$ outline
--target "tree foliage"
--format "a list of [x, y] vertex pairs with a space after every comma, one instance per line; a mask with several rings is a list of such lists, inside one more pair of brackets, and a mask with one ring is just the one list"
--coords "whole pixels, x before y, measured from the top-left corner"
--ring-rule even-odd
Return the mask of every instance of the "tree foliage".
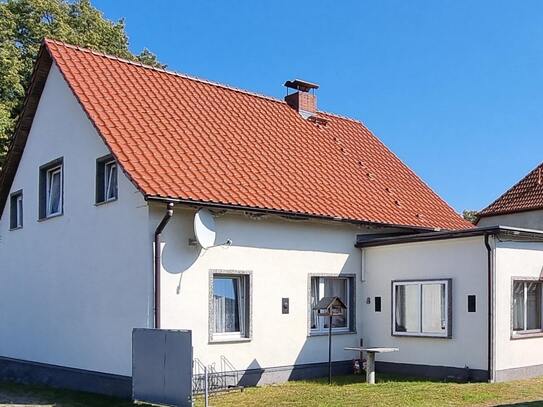
[[128, 47], [128, 41], [123, 20], [115, 22], [106, 19], [99, 10], [93, 7], [89, 0], [0, 0], [0, 170], [3, 164], [9, 143], [14, 130], [17, 118], [21, 111], [26, 89], [29, 83], [33, 65], [43, 38], [50, 38], [93, 49], [127, 59], [141, 62], [148, 65], [163, 67], [152, 52], [145, 49], [138, 55], [132, 54]]
[[468, 221], [474, 224], [477, 222], [477, 217], [478, 211], [472, 210], [464, 210], [462, 214], [463, 218]]

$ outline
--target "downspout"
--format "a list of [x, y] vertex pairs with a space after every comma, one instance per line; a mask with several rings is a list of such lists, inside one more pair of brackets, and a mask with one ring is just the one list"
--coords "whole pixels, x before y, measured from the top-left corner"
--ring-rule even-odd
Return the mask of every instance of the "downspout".
[[154, 277], [154, 327], [158, 329], [160, 326], [160, 291], [161, 259], [160, 237], [163, 230], [170, 220], [173, 215], [173, 210], [174, 204], [170, 202], [167, 205], [167, 209], [165, 214], [161, 221], [158, 225], [154, 233], [154, 271], [153, 269]]
[[484, 241], [487, 252], [488, 281], [488, 378], [489, 382], [492, 382], [494, 378], [493, 371], [493, 349], [492, 345], [493, 341], [493, 331], [492, 326], [493, 320], [493, 279], [492, 248], [489, 242], [489, 238], [490, 234], [485, 233], [484, 237]]

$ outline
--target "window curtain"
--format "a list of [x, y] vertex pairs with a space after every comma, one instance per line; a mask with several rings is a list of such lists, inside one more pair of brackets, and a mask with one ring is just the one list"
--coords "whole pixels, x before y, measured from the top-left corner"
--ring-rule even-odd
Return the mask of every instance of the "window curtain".
[[524, 282], [514, 282], [513, 293], [513, 330], [524, 330]]
[[215, 333], [240, 332], [240, 326], [239, 309], [240, 305], [239, 296], [239, 279], [233, 278], [215, 278], [213, 282], [214, 290], [213, 302], [215, 321]]
[[318, 320], [318, 316], [317, 311], [312, 309], [317, 305], [320, 298], [319, 295], [319, 277], [312, 277], [311, 280], [311, 329], [317, 329]]
[[428, 333], [442, 333], [445, 329], [444, 305], [445, 299], [445, 284], [422, 284], [422, 331]]

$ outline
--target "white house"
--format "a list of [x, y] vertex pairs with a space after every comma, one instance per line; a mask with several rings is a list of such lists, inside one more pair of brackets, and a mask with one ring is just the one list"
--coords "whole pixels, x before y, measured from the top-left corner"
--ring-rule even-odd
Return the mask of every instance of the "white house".
[[[324, 295], [338, 295], [347, 306], [346, 314], [333, 320], [335, 369], [348, 372], [355, 355], [342, 349], [350, 345], [398, 346], [401, 351], [378, 358], [378, 368], [425, 376], [499, 380], [540, 374], [543, 364], [541, 318], [541, 285], [539, 278], [543, 264], [543, 238], [541, 232], [501, 227], [472, 228], [359, 122], [317, 110], [314, 84], [301, 81], [286, 82], [294, 91], [283, 101], [145, 66], [47, 39], [41, 49], [25, 104], [0, 182], [0, 376], [120, 395], [130, 394], [132, 328], [142, 327], [192, 329], [194, 356], [206, 364], [218, 363], [224, 355], [239, 372], [245, 385], [323, 375], [327, 358], [326, 322], [313, 314], [312, 305]], [[193, 218], [204, 207], [215, 216], [218, 246], [204, 249], [194, 242]]]

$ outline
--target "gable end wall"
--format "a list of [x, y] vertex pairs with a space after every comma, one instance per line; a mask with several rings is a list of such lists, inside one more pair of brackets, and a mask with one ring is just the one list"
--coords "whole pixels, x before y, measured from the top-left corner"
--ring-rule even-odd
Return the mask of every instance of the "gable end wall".
[[[64, 80], [58, 68], [53, 64], [44, 88], [24, 152], [9, 193], [22, 189], [24, 194], [24, 228], [13, 231], [9, 230], [9, 201], [0, 217], [0, 356], [22, 359], [77, 368], [124, 375], [131, 374], [130, 348], [132, 327], [149, 327], [152, 307], [152, 240], [148, 228], [148, 207], [142, 196], [123, 173], [119, 172], [119, 200], [103, 205], [95, 206], [95, 160], [109, 152]], [[38, 192], [39, 166], [60, 157], [64, 159], [64, 215], [38, 222]]]

